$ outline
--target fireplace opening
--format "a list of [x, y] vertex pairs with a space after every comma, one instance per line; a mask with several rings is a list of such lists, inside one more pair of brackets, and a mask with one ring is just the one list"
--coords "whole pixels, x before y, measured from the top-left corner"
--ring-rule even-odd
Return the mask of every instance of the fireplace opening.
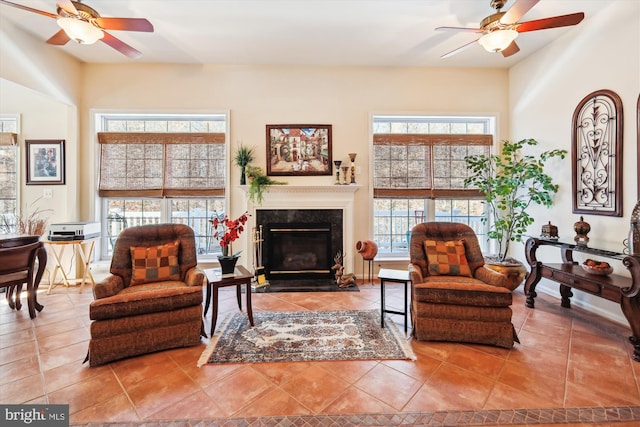
[[294, 279], [327, 278], [331, 277], [332, 256], [331, 252], [332, 234], [332, 228], [330, 223], [269, 223], [266, 228], [265, 242], [267, 243], [267, 250], [264, 255], [268, 258], [264, 264], [268, 266], [266, 273], [268, 279]]
[[270, 292], [277, 288], [318, 290], [335, 285], [333, 266], [333, 258], [338, 251], [343, 251], [343, 209], [257, 209], [255, 213], [256, 217], [256, 226], [263, 228], [263, 248], [261, 258], [266, 277], [270, 284]]

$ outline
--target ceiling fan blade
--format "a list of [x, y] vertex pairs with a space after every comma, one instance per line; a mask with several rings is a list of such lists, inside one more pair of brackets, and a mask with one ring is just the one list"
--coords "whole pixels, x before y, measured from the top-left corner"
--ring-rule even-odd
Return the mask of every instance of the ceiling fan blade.
[[98, 26], [104, 29], [111, 30], [124, 30], [129, 31], [152, 32], [154, 31], [154, 27], [147, 19], [141, 18], [114, 18], [110, 17], [108, 18], [100, 17], [95, 20]]
[[482, 32], [482, 29], [478, 28], [458, 27], [443, 26], [441, 26], [443, 27], [439, 27], [435, 28], [436, 31], [443, 30], [463, 31], [470, 32], [475, 32], [477, 33]]
[[559, 16], [524, 22], [516, 25], [515, 28], [518, 32], [525, 32], [546, 29], [575, 25], [581, 22], [584, 18], [584, 13], [582, 12]]
[[513, 41], [507, 48], [502, 50], [501, 52], [502, 54], [505, 58], [513, 55], [520, 51], [519, 47], [515, 41]]
[[115, 37], [104, 31], [104, 36], [101, 41], [128, 57], [134, 59], [136, 59], [142, 56], [142, 53]]
[[452, 56], [464, 50], [478, 41], [480, 39], [476, 39], [460, 47], [441, 56], [442, 59], [444, 59]]
[[11, 2], [4, 0], [0, 0], [0, 4], [5, 4], [5, 5], [14, 7], [31, 12], [46, 16], [52, 18], [58, 18], [58, 15], [47, 12], [29, 7]]
[[72, 15], [78, 15], [79, 13], [72, 1], [68, 0], [57, 0], [56, 5], [61, 9]]
[[58, 46], [64, 45], [71, 40], [65, 31], [61, 29], [60, 31], [59, 31], [47, 40], [46, 43], [54, 45], [60, 45]]
[[507, 10], [500, 20], [500, 23], [507, 25], [515, 23], [540, 1], [538, 0], [517, 0], [515, 4]]

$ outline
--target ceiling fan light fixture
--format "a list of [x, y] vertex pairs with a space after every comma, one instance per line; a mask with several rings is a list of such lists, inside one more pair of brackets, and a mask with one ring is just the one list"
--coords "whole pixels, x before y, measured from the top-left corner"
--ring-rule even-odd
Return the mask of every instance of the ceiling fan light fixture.
[[507, 48], [517, 37], [519, 33], [515, 30], [511, 29], [507, 29], [505, 30], [495, 30], [483, 35], [478, 41], [488, 52], [499, 52]]
[[57, 19], [58, 25], [63, 29], [70, 38], [82, 44], [93, 44], [104, 37], [104, 32], [89, 22], [79, 19], [71, 17], [61, 17]]

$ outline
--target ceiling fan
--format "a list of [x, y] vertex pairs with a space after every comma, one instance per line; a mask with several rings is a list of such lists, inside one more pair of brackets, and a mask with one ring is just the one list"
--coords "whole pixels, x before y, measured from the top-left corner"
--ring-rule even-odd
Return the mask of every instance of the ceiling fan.
[[517, 53], [520, 49], [515, 41], [519, 33], [576, 25], [584, 19], [584, 13], [582, 12], [523, 22], [518, 22], [527, 12], [537, 4], [540, 0], [518, 0], [505, 12], [500, 11], [509, 0], [490, 0], [490, 4], [497, 12], [484, 18], [481, 22], [479, 28], [451, 27], [439, 27], [435, 30], [465, 31], [483, 34], [480, 37], [456, 49], [441, 56], [441, 58], [447, 58], [458, 53], [477, 42], [490, 52], [500, 52], [505, 58]]
[[56, 19], [61, 29], [46, 42], [53, 45], [65, 45], [70, 39], [82, 44], [92, 44], [99, 40], [128, 57], [134, 59], [143, 55], [139, 51], [110, 34], [106, 30], [117, 30], [147, 32], [154, 32], [153, 25], [145, 18], [127, 18], [101, 17], [96, 10], [79, 1], [65, 0], [57, 0], [57, 14], [47, 12], [4, 0], [0, 0], [0, 4], [3, 4], [25, 10]]

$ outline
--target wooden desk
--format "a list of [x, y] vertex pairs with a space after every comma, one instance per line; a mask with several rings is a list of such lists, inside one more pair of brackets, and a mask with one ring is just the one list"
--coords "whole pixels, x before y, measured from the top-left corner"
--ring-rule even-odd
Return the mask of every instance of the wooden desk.
[[204, 314], [207, 314], [210, 300], [212, 300], [212, 317], [210, 335], [213, 336], [217, 322], [218, 308], [218, 289], [222, 287], [232, 286], [236, 286], [236, 293], [239, 309], [242, 310], [241, 297], [241, 287], [244, 283], [246, 290], [246, 294], [247, 312], [249, 320], [251, 326], [254, 326], [251, 299], [251, 282], [254, 275], [241, 265], [237, 265], [233, 275], [221, 275], [220, 268], [208, 269], [204, 270], [207, 280], [207, 288]]
[[[46, 294], [50, 294], [52, 289], [56, 286], [55, 282], [58, 270], [61, 272], [64, 286], [69, 287], [71, 281], [79, 282], [80, 286], [79, 291], [81, 294], [85, 282], [90, 281], [91, 285], [95, 287], [95, 282], [90, 270], [90, 265], [93, 254], [95, 243], [98, 237], [86, 240], [58, 241], [45, 240], [44, 242], [48, 247], [53, 255], [55, 266], [52, 273], [49, 276], [49, 287]], [[80, 279], [69, 279], [62, 265], [65, 251], [68, 246], [73, 252], [77, 253], [83, 264], [83, 277]]]
[[[640, 362], [640, 257], [568, 243], [545, 239], [529, 238], [525, 244], [526, 257], [531, 269], [525, 283], [526, 306], [533, 309], [536, 295], [535, 288], [542, 277], [560, 283], [561, 307], [570, 308], [571, 289], [574, 288], [613, 302], [620, 304], [622, 311], [629, 323], [632, 333], [630, 340], [634, 348], [633, 359]], [[587, 273], [573, 259], [573, 251], [589, 254], [599, 257], [603, 257], [620, 261], [631, 272], [631, 278], [613, 274], [605, 276], [601, 276]], [[536, 251], [541, 246], [550, 246], [560, 249], [562, 263], [544, 263], [536, 259]]]

